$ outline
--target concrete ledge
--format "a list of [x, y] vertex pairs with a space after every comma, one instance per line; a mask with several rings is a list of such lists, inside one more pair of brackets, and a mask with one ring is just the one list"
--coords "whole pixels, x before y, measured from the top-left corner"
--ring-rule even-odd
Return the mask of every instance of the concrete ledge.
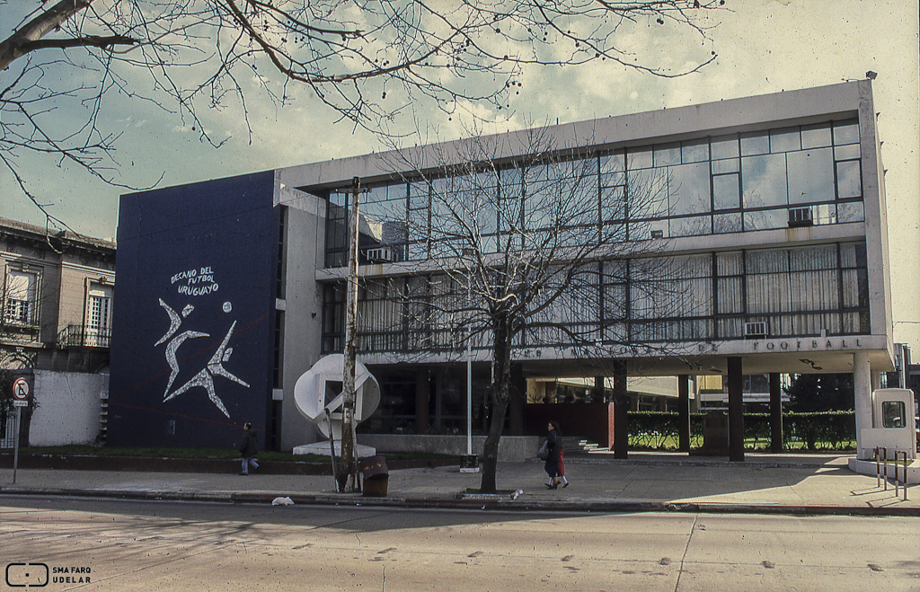
[[[856, 458], [850, 458], [848, 461], [848, 468], [853, 471], [861, 474], [874, 476], [878, 474], [879, 468], [874, 460], [860, 460]], [[920, 484], [920, 461], [914, 461], [906, 467], [906, 484]], [[894, 463], [888, 462], [887, 475], [891, 483], [894, 484], [895, 471], [895, 467]], [[904, 473], [904, 469], [899, 467], [898, 472], [899, 483], [904, 483], [903, 477]], [[881, 471], [884, 471], [884, 465], [881, 465]]]
[[[462, 456], [467, 454], [467, 435], [426, 435], [404, 434], [358, 434], [358, 442], [363, 445], [374, 447], [382, 454], [394, 452], [432, 453]], [[536, 436], [504, 436], [500, 439], [498, 462], [520, 462], [536, 457], [540, 442], [540, 438]], [[473, 436], [472, 441], [473, 454], [481, 454], [486, 436]]]

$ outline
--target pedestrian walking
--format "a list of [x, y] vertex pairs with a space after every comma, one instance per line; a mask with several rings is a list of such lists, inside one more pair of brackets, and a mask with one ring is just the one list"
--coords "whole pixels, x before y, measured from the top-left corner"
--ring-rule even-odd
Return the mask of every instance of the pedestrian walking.
[[239, 451], [242, 458], [242, 465], [240, 475], [248, 475], [250, 466], [255, 471], [259, 470], [259, 465], [254, 458], [258, 451], [257, 442], [257, 435], [252, 430], [251, 423], [246, 422], [243, 427], [244, 433], [239, 447]]
[[564, 451], [564, 447], [560, 437], [559, 452], [559, 479], [561, 480], [563, 488], [568, 487], [569, 483], [565, 475]]
[[558, 423], [551, 420], [548, 424], [548, 431], [545, 443], [547, 450], [547, 456], [545, 462], [544, 468], [550, 479], [546, 484], [547, 488], [553, 489], [557, 489], [560, 482], [559, 475], [560, 452], [562, 447], [561, 434]]

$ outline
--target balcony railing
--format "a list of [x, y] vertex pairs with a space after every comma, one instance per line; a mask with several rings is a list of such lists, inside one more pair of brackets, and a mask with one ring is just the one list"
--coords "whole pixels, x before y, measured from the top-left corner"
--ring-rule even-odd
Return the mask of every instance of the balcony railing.
[[4, 324], [22, 327], [38, 327], [38, 314], [39, 308], [36, 302], [8, 297], [5, 302], [3, 313], [3, 318]]
[[58, 340], [59, 347], [77, 347], [100, 348], [109, 348], [111, 344], [111, 331], [83, 325], [69, 325], [59, 333]]

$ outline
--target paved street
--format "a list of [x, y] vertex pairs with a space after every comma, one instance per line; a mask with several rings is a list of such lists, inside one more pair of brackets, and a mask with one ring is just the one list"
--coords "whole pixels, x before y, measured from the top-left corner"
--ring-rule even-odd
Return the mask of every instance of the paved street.
[[[43, 590], [338, 590], [413, 591], [528, 590], [605, 591], [640, 590], [679, 592], [695, 590], [882, 590], [895, 592], [920, 589], [920, 517], [781, 516], [630, 513], [606, 514], [437, 510], [339, 507], [103, 500], [70, 497], [6, 496], [0, 499], [0, 548], [4, 563], [32, 563], [30, 577], [42, 578], [42, 564], [48, 565], [51, 582]], [[7, 572], [14, 585], [26, 583], [22, 569]]]

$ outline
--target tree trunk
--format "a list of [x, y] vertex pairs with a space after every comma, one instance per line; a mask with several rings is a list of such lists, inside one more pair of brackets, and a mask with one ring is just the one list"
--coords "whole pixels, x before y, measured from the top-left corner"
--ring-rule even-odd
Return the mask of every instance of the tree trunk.
[[341, 469], [338, 476], [340, 489], [346, 492], [354, 492], [360, 490], [357, 474], [357, 462], [355, 437], [356, 377], [356, 342], [358, 283], [358, 255], [359, 249], [358, 226], [360, 186], [359, 179], [355, 176], [352, 197], [352, 210], [349, 220], [349, 270], [347, 290], [343, 388], [343, 420], [341, 450]]
[[492, 399], [492, 411], [488, 435], [483, 446], [481, 470], [482, 474], [480, 493], [497, 493], [496, 478], [498, 450], [510, 398], [510, 385], [511, 379], [510, 364], [511, 342], [510, 321], [507, 315], [502, 315], [495, 324], [493, 349], [495, 354], [494, 359], [497, 366], [495, 378], [490, 390]]
[[627, 371], [625, 363], [621, 360], [616, 360], [614, 364], [614, 378], [613, 401], [615, 405], [614, 410], [614, 459], [627, 459], [629, 443], [629, 423], [628, 414], [630, 407], [630, 399], [627, 386]]

